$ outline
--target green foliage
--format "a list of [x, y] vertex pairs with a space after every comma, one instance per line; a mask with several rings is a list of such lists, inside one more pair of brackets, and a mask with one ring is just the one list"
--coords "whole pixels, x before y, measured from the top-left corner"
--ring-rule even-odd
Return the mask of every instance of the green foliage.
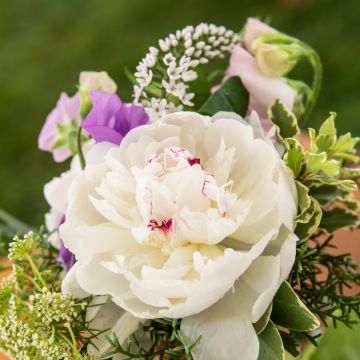
[[320, 324], [316, 317], [306, 307], [299, 298], [291, 287], [287, 282], [283, 282], [276, 295], [273, 301], [273, 308], [271, 318], [276, 324], [288, 329], [303, 332], [314, 330], [318, 328]]
[[189, 87], [187, 91], [190, 93], [194, 93], [195, 95], [191, 102], [194, 104], [194, 109], [199, 109], [207, 100], [211, 94], [211, 86], [206, 76], [206, 74], [203, 66], [199, 66], [194, 70], [196, 71], [198, 76], [197, 76], [196, 80], [189, 83]]
[[166, 356], [172, 359], [181, 359], [192, 360], [193, 358], [191, 351], [201, 340], [201, 336], [193, 343], [189, 345], [187, 338], [180, 332], [181, 320], [175, 319], [154, 319], [145, 324], [141, 324], [139, 330], [133, 334], [128, 338], [126, 346], [122, 346], [115, 334], [107, 338], [111, 345], [112, 349], [101, 357], [103, 359], [111, 359], [114, 355], [119, 354], [123, 355], [124, 360], [140, 359], [149, 360], [153, 359], [157, 356], [162, 359]]
[[[333, 234], [336, 230], [354, 228], [359, 226], [358, 216], [359, 212], [359, 206], [353, 194], [357, 187], [355, 181], [358, 176], [359, 172], [350, 166], [359, 161], [355, 147], [359, 140], [347, 134], [338, 137], [335, 125], [335, 114], [331, 113], [320, 127], [318, 132], [309, 128], [310, 144], [309, 150], [305, 151], [300, 142], [292, 137], [284, 139], [285, 147], [284, 161], [295, 178], [298, 196], [298, 214], [295, 219], [296, 223], [295, 233], [299, 238], [297, 249], [295, 264], [290, 274], [288, 290], [294, 292], [303, 304], [303, 311], [309, 314], [313, 313], [326, 324], [328, 319], [332, 319], [334, 324], [341, 322], [348, 326], [352, 326], [351, 312], [360, 315], [360, 296], [345, 296], [345, 289], [360, 285], [360, 277], [357, 271], [357, 264], [352, 261], [349, 254], [334, 255], [332, 242]], [[287, 328], [288, 332], [282, 335], [285, 347], [290, 354], [297, 356], [296, 345], [299, 339], [306, 338], [315, 343], [315, 338], [290, 321], [299, 322], [301, 311], [298, 309], [288, 313], [288, 319], [283, 312], [286, 307], [285, 301], [283, 307], [277, 306], [276, 300], [284, 290], [280, 289], [274, 300], [272, 318], [275, 322]]]
[[[290, 275], [289, 282], [291, 286], [307, 307], [321, 319], [325, 324], [328, 318], [332, 319], [335, 323], [339, 321], [349, 326], [353, 325], [350, 316], [351, 310], [356, 314], [360, 315], [360, 296], [350, 296], [345, 294], [346, 289], [360, 285], [360, 275], [357, 270], [358, 265], [352, 260], [350, 254], [344, 254], [334, 255], [328, 250], [334, 247], [332, 243], [333, 235], [329, 235], [326, 240], [321, 239], [320, 232], [317, 236], [313, 236], [307, 241], [300, 242], [297, 248], [296, 260]], [[339, 310], [340, 315], [334, 315], [335, 310]]]
[[286, 146], [286, 150], [287, 150], [284, 156], [284, 161], [288, 168], [292, 171], [294, 178], [297, 178], [300, 174], [302, 170], [303, 162], [305, 156], [303, 148], [301, 144], [297, 139], [293, 138], [287, 138], [285, 142]]
[[57, 263], [58, 251], [52, 248], [45, 233], [41, 232], [37, 234], [30, 232], [22, 238], [16, 237], [10, 245], [9, 258], [13, 262], [11, 275], [4, 278], [0, 284], [0, 326], [2, 330], [2, 336], [0, 340], [0, 348], [15, 358], [45, 358], [52, 360], [72, 358], [73, 359], [88, 359], [86, 354], [84, 358], [79, 351], [93, 340], [88, 334], [98, 334], [99, 330], [91, 329], [90, 325], [86, 320], [86, 309], [91, 299], [76, 299], [70, 294], [64, 294], [59, 290], [60, 274], [61, 269]]
[[283, 331], [279, 331], [285, 350], [294, 357], [297, 358], [300, 354], [300, 347], [298, 342], [295, 336], [292, 334], [287, 333]]
[[272, 302], [266, 311], [257, 322], [253, 324], [255, 330], [257, 335], [261, 334], [265, 329], [268, 324], [272, 310]]
[[297, 120], [294, 114], [288, 109], [284, 103], [277, 99], [276, 99], [273, 104], [269, 106], [268, 114], [270, 121], [276, 126], [278, 139], [283, 142], [284, 138], [290, 138], [295, 137], [299, 134], [300, 130], [299, 129]]
[[284, 349], [281, 337], [277, 328], [270, 319], [265, 329], [261, 333], [259, 336], [259, 346], [260, 344], [258, 360], [284, 360]]
[[342, 207], [336, 207], [336, 206], [331, 209], [323, 213], [321, 224], [321, 229], [329, 233], [332, 233], [339, 229], [349, 229], [354, 228], [358, 226], [359, 222], [358, 216], [356, 212], [346, 209]]
[[212, 94], [199, 110], [200, 114], [208, 115], [212, 116], [213, 115], [220, 111], [234, 112], [244, 117], [248, 108], [249, 95], [243, 84], [239, 77], [233, 76], [226, 80], [216, 92]]
[[[310, 345], [306, 350], [300, 360], [358, 360], [360, 357], [360, 327], [358, 326], [353, 330], [342, 324], [338, 324], [335, 328], [332, 323], [328, 326], [324, 331], [324, 334], [319, 339], [319, 343], [317, 347]], [[352, 314], [353, 320], [356, 320], [356, 315]]]

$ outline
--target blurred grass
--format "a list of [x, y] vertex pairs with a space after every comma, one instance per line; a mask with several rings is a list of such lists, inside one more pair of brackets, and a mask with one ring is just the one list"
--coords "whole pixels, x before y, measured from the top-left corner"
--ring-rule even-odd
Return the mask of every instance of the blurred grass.
[[74, 92], [78, 74], [82, 70], [106, 70], [117, 81], [121, 98], [129, 100], [131, 87], [123, 75], [124, 65], [134, 68], [149, 46], [162, 37], [188, 24], [196, 24], [202, 21], [213, 22], [236, 30], [241, 28], [247, 16], [270, 17], [275, 28], [303, 39], [319, 51], [324, 63], [325, 82], [318, 106], [309, 125], [316, 126], [331, 109], [339, 113], [338, 124], [341, 131], [352, 130], [355, 135], [360, 135], [360, 61], [359, 28], [360, 20], [360, 2], [351, 0], [302, 0], [224, 0], [220, 2], [215, 0], [184, 0], [177, 2], [161, 0], [141, 1], [120, 0], [95, 1], [66, 0], [60, 1], [36, 0], [0, 0], [0, 207], [28, 223], [40, 224], [47, 207], [42, 195], [42, 185], [66, 168], [66, 164], [57, 165], [53, 163], [50, 155], [37, 151], [37, 136], [47, 114], [55, 104], [61, 91]]

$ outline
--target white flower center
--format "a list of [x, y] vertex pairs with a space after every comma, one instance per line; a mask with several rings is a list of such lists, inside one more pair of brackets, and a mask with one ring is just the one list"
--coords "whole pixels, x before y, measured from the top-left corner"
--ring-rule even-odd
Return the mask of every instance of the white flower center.
[[[232, 180], [218, 186], [213, 175], [206, 170], [200, 159], [195, 157], [185, 148], [170, 147], [152, 155], [143, 169], [133, 168], [132, 171], [137, 181], [136, 194], [137, 204], [147, 229], [147, 237], [140, 242], [159, 247], [167, 253], [175, 248], [189, 243], [208, 244], [217, 244], [236, 229], [237, 217], [238, 200], [236, 195], [231, 192]], [[213, 227], [217, 227], [216, 232]]]

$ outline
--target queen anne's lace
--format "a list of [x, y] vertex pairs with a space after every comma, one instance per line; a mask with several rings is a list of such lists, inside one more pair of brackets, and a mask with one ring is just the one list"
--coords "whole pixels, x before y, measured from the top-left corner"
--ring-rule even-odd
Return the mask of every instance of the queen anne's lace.
[[171, 112], [182, 110], [184, 106], [191, 107], [195, 106], [192, 101], [195, 94], [189, 91], [189, 83], [199, 78], [196, 69], [199, 65], [208, 63], [210, 59], [218, 58], [222, 58], [232, 50], [233, 46], [239, 42], [239, 35], [230, 30], [228, 30], [223, 26], [202, 23], [195, 27], [188, 26], [181, 30], [177, 30], [175, 34], [171, 34], [163, 40], [159, 40], [159, 48], [150, 47], [149, 51], [137, 66], [135, 75], [136, 79], [136, 84], [134, 87], [134, 103], [141, 103], [146, 107], [150, 109], [152, 114], [162, 116]]

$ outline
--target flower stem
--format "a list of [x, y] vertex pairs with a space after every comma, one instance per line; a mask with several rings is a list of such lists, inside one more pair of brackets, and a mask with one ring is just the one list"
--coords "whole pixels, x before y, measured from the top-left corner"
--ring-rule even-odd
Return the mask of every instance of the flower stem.
[[318, 99], [321, 87], [322, 81], [322, 66], [320, 58], [316, 51], [308, 45], [302, 42], [301, 41], [301, 45], [305, 48], [307, 53], [307, 57], [313, 69], [314, 74], [313, 76], [312, 91], [312, 95], [309, 100], [305, 111], [302, 115], [300, 119], [300, 123], [306, 122], [314, 107]]
[[82, 149], [82, 140], [81, 142], [82, 134], [82, 127], [80, 126], [78, 131], [77, 138], [77, 146], [79, 158], [81, 169], [84, 169], [86, 164], [85, 162], [85, 158]]
[[26, 257], [26, 259], [30, 265], [32, 270], [34, 274], [38, 279], [43, 287], [47, 288], [47, 285], [41, 274], [33, 260], [30, 255], [27, 254]]
[[76, 355], [78, 352], [76, 339], [73, 331], [70, 324], [69, 325], [67, 322], [66, 327], [68, 330], [70, 334], [72, 342], [73, 350]]

